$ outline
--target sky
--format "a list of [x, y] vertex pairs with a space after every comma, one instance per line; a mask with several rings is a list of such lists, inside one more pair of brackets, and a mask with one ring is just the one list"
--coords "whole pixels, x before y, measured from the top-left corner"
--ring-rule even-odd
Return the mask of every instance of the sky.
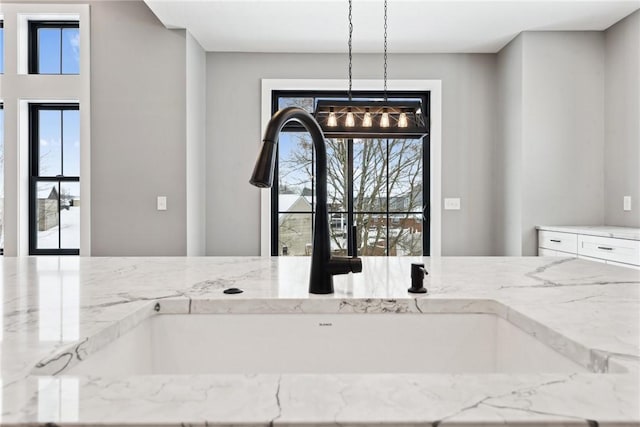
[[80, 135], [79, 110], [41, 110], [39, 116], [40, 138], [39, 142], [40, 156], [40, 166], [39, 175], [44, 176], [55, 176], [61, 174], [67, 176], [79, 176], [80, 144]]
[[[39, 119], [40, 176], [53, 176], [61, 174], [67, 176], [79, 176], [80, 166], [80, 132], [79, 111], [70, 110], [60, 111], [42, 110]], [[39, 32], [39, 72], [45, 74], [79, 74], [79, 29], [70, 28], [60, 29], [41, 28]], [[59, 56], [62, 52], [62, 62]]]
[[[41, 74], [79, 74], [79, 29], [72, 28], [56, 29], [43, 28], [39, 30], [40, 47], [39, 70]], [[0, 28], [0, 73], [4, 73], [4, 28]], [[60, 59], [61, 50], [62, 52], [62, 65]]]
[[[38, 69], [41, 74], [79, 74], [79, 29], [71, 28], [60, 29], [50, 28], [42, 28], [38, 30], [39, 42], [39, 54]], [[62, 61], [60, 61], [61, 49], [62, 51]]]

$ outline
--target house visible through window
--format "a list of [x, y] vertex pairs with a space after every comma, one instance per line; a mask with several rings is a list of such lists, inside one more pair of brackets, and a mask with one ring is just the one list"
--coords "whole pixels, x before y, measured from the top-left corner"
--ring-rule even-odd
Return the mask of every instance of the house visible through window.
[[[351, 255], [355, 245], [359, 255], [429, 255], [429, 224], [427, 204], [429, 200], [429, 136], [418, 139], [363, 139], [357, 138], [327, 139], [329, 220], [332, 252], [337, 255]], [[275, 178], [272, 190], [272, 234], [271, 255], [310, 255], [312, 246], [312, 230], [314, 215], [314, 151], [310, 136], [299, 124], [291, 123], [284, 128], [279, 138]], [[309, 92], [273, 91], [272, 113], [287, 106], [299, 106], [312, 113], [318, 99], [344, 99], [344, 92]], [[389, 92], [389, 99], [421, 100], [428, 113], [429, 93]], [[382, 99], [383, 94], [374, 92], [354, 92], [354, 98], [363, 100]], [[349, 231], [354, 224], [357, 228], [357, 245], [352, 244]]]
[[79, 74], [80, 68], [80, 46], [79, 23], [75, 21], [52, 22], [48, 21], [30, 21], [29, 26], [29, 74]]
[[80, 125], [79, 108], [77, 104], [30, 104], [30, 112], [30, 237], [30, 255], [50, 254], [61, 255], [79, 255], [80, 235], [80, 211], [81, 207], [80, 188]]

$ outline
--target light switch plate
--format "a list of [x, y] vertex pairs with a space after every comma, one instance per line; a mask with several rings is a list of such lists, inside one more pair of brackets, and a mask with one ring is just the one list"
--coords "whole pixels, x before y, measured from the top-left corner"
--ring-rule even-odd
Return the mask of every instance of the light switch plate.
[[626, 211], [631, 211], [631, 196], [624, 196], [623, 199], [623, 210]]
[[157, 210], [159, 211], [163, 211], [167, 210], [167, 197], [165, 196], [158, 196], [157, 199]]
[[444, 209], [447, 210], [460, 210], [460, 198], [445, 198], [444, 201]]

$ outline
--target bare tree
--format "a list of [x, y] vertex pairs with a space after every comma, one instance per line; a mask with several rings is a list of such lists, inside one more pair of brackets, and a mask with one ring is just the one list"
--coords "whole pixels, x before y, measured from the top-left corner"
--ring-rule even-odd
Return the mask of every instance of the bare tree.
[[[387, 242], [391, 253], [422, 254], [422, 227], [421, 216], [417, 213], [422, 211], [422, 143], [416, 140], [394, 139], [367, 139], [354, 141], [353, 146], [354, 155], [353, 178], [354, 196], [353, 201], [354, 221], [358, 231], [358, 252], [364, 255], [381, 255], [385, 253]], [[345, 139], [327, 139], [328, 164], [329, 212], [346, 212], [347, 188], [348, 145]], [[313, 179], [312, 145], [310, 137], [305, 133], [296, 134], [296, 147], [288, 152], [288, 156], [280, 158], [281, 178], [285, 179], [288, 185], [309, 186]], [[332, 237], [334, 247], [343, 252], [346, 248], [346, 230], [334, 230]], [[390, 213], [389, 218], [385, 215], [388, 207]]]

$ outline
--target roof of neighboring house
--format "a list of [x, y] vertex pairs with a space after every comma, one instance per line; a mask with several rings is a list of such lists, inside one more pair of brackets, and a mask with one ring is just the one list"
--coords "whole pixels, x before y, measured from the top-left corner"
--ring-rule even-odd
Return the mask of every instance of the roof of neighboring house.
[[[303, 211], [311, 211], [311, 196], [302, 196], [298, 194], [280, 194], [278, 198], [278, 210], [281, 212], [285, 212], [290, 210]], [[299, 200], [304, 205], [297, 205]], [[302, 206], [306, 206], [308, 209], [301, 209]]]
[[37, 195], [38, 199], [47, 199], [58, 200], [58, 192], [55, 184], [47, 185], [43, 183], [39, 183], [37, 192], [38, 196]]
[[285, 212], [291, 211], [306, 212], [311, 212], [311, 197], [307, 196], [303, 196], [294, 194], [280, 194], [278, 198], [278, 210], [283, 213], [279, 213], [279, 221], [282, 221], [285, 216], [289, 215]]

